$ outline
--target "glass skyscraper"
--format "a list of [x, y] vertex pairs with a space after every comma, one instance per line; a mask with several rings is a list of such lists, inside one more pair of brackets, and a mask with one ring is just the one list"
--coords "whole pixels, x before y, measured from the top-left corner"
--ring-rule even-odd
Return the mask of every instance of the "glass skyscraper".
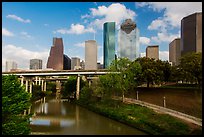
[[105, 23], [104, 24], [104, 30], [103, 28], [104, 32], [104, 57], [103, 55], [104, 61], [104, 68], [108, 68], [112, 62], [115, 58], [115, 22], [107, 22]]
[[137, 27], [136, 23], [134, 22], [130, 19], [126, 19], [124, 23], [122, 23], [121, 27], [118, 34], [118, 57], [121, 58], [127, 58], [131, 60], [132, 61], [139, 57], [139, 29]]

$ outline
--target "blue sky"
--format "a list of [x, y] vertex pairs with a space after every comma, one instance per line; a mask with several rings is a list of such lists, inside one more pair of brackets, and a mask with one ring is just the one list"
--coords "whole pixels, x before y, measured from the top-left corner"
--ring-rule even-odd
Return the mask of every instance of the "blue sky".
[[29, 60], [35, 58], [43, 59], [43, 68], [45, 68], [52, 43], [53, 37], [62, 37], [64, 45], [64, 53], [70, 57], [78, 57], [83, 60], [85, 53], [84, 42], [87, 40], [96, 39], [98, 46], [98, 62], [103, 63], [103, 22], [112, 21], [116, 22], [116, 37], [120, 25], [125, 19], [130, 18], [135, 21], [140, 32], [140, 50], [141, 56], [144, 56], [146, 47], [150, 45], [159, 45], [159, 58], [162, 60], [168, 60], [169, 52], [169, 43], [174, 39], [180, 37], [180, 22], [182, 18], [196, 12], [202, 12], [202, 2], [3, 2], [2, 5], [2, 71], [5, 71], [5, 64], [6, 60], [11, 60], [15, 61], [20, 69], [29, 69]]

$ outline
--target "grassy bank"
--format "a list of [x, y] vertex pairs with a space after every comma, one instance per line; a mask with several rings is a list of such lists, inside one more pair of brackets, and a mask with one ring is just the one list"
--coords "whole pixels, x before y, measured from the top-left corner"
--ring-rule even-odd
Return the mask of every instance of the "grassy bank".
[[[159, 114], [148, 108], [133, 104], [125, 104], [120, 101], [113, 100], [109, 100], [93, 101], [85, 102], [80, 100], [76, 102], [76, 103], [93, 111], [118, 121], [134, 127], [149, 134], [154, 135], [185, 135], [194, 134], [195, 130], [194, 132], [187, 124], [182, 121], [171, 116], [166, 114]], [[198, 129], [195, 134], [201, 134], [201, 129]]]

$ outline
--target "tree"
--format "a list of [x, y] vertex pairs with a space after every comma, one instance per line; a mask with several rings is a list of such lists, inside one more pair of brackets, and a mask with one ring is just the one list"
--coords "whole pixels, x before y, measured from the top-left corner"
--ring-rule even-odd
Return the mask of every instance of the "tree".
[[139, 58], [135, 60], [138, 61], [140, 64], [142, 68], [142, 72], [141, 79], [142, 81], [147, 83], [147, 87], [149, 87], [149, 84], [152, 83], [152, 84], [157, 81], [158, 75], [155, 73], [158, 73], [156, 67], [155, 59], [151, 58], [150, 58], [142, 57], [144, 58]]
[[135, 61], [139, 62], [142, 68], [142, 74], [140, 78], [141, 81], [147, 83], [147, 87], [149, 87], [150, 83], [153, 85], [154, 84], [161, 84], [161, 82], [166, 82], [170, 80], [171, 72], [171, 65], [166, 61], [156, 60], [152, 58], [148, 58], [145, 57], [141, 58], [137, 58]]
[[115, 91], [119, 92], [122, 96], [122, 100], [124, 103], [124, 94], [135, 87], [137, 87], [136, 78], [137, 80], [138, 75], [141, 70], [141, 69], [140, 65], [136, 62], [132, 62], [127, 58], [120, 58], [112, 62], [111, 66], [109, 67], [109, 71], [113, 73], [106, 74], [108, 75], [102, 76], [101, 75], [100, 80], [103, 86], [105, 91], [111, 93], [108, 91]]
[[184, 55], [180, 58], [180, 63], [179, 68], [183, 70], [184, 71], [184, 75], [188, 75], [188, 76], [190, 80], [194, 80], [200, 85], [202, 85], [202, 53], [198, 53], [192, 52], [193, 53], [188, 53]]
[[21, 86], [21, 84], [17, 77], [13, 75], [10, 75], [6, 76], [2, 76], [2, 134], [5, 135], [23, 135], [30, 134], [30, 130], [29, 125], [30, 123], [29, 118], [32, 116], [30, 115], [22, 115], [23, 112], [31, 106], [30, 100], [31, 96], [31, 94], [25, 91], [25, 88]]
[[[76, 91], [77, 77], [75, 76], [70, 76], [67, 80], [63, 85], [61, 92], [63, 96], [63, 97], [67, 97], [73, 95], [77, 94], [76, 93]], [[80, 91], [82, 88], [85, 84], [85, 83], [82, 79], [81, 77], [80, 80]]]

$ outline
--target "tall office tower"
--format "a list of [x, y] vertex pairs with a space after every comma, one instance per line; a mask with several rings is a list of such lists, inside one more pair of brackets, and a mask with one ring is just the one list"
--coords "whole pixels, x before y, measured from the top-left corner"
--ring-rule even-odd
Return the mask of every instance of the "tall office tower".
[[124, 23], [122, 23], [118, 34], [118, 54], [119, 58], [128, 58], [132, 61], [139, 57], [139, 30], [135, 22], [134, 22], [130, 19], [126, 19]]
[[42, 69], [42, 60], [40, 59], [31, 59], [30, 62], [30, 69]]
[[71, 70], [76, 70], [81, 68], [80, 63], [80, 58], [76, 57], [72, 57], [71, 60]]
[[202, 52], [202, 12], [198, 13], [195, 13], [185, 17], [181, 20], [181, 55], [184, 55], [185, 53], [192, 52]]
[[172, 65], [175, 66], [179, 65], [179, 60], [181, 55], [180, 46], [180, 38], [177, 38], [173, 40], [169, 45], [169, 62], [172, 62]]
[[97, 70], [97, 44], [95, 40], [87, 40], [89, 41], [85, 41], [85, 70]]
[[71, 60], [68, 56], [64, 54], [63, 57], [64, 57], [63, 70], [71, 70]]
[[103, 33], [104, 37], [104, 52], [103, 56], [104, 60], [104, 68], [108, 68], [112, 62], [114, 59], [115, 61], [115, 22], [108, 22], [104, 23], [104, 35]]
[[6, 61], [6, 65], [5, 70], [6, 72], [11, 71], [17, 69], [17, 63], [13, 61]]
[[150, 58], [159, 59], [159, 46], [158, 45], [154, 45], [152, 46], [148, 46], [146, 49], [146, 57]]
[[63, 53], [63, 43], [62, 38], [53, 38], [53, 46], [51, 47], [50, 54], [48, 58], [47, 64], [47, 68], [51, 68], [55, 70], [63, 70], [63, 62], [64, 64], [63, 58], [64, 60]]
[[85, 62], [82, 60], [80, 63], [81, 69], [84, 70], [85, 70]]

